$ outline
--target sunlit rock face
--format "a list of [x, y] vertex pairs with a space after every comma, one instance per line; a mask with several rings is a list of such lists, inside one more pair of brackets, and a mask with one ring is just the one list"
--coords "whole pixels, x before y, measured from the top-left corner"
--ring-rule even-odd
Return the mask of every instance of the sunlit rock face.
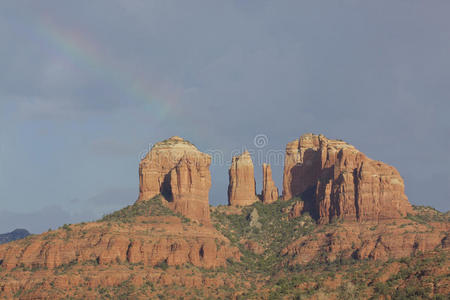
[[229, 176], [228, 199], [230, 206], [245, 206], [250, 205], [258, 200], [256, 193], [255, 181], [254, 172], [254, 168], [251, 156], [248, 151], [246, 151], [238, 156], [233, 157], [231, 165], [229, 171]]
[[264, 163], [262, 167], [263, 175], [263, 189], [261, 195], [262, 201], [265, 203], [271, 203], [277, 200], [279, 196], [278, 189], [275, 184], [272, 177], [272, 172], [270, 164], [266, 164]]
[[328, 139], [322, 135], [305, 134], [298, 139], [288, 144], [286, 148], [286, 152], [283, 185], [283, 199], [287, 200], [297, 196], [302, 196], [306, 199], [305, 207], [322, 223], [326, 223], [336, 218], [351, 221], [361, 221], [399, 218], [404, 216], [413, 209], [404, 193], [404, 183], [402, 178], [395, 168], [384, 163], [370, 159], [353, 146], [339, 140]]
[[138, 201], [142, 201], [150, 199], [158, 194], [162, 194], [169, 203], [171, 208], [189, 218], [203, 222], [209, 222], [209, 201], [208, 197], [211, 184], [211, 177], [209, 167], [211, 163], [211, 157], [207, 154], [201, 152], [191, 143], [179, 137], [174, 136], [167, 140], [157, 143], [140, 163], [139, 169], [140, 185], [140, 192]]

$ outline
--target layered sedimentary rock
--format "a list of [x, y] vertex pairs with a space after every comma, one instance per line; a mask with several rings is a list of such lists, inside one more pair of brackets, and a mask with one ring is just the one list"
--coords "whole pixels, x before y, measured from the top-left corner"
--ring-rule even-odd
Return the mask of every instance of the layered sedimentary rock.
[[139, 167], [140, 183], [140, 193], [138, 201], [142, 201], [147, 200], [159, 194], [163, 195], [165, 199], [169, 201], [169, 206], [187, 217], [203, 222], [209, 222], [209, 203], [208, 196], [211, 183], [211, 178], [209, 168], [212, 158], [208, 155], [199, 151], [193, 144], [179, 137], [173, 137], [162, 142], [155, 144], [151, 150], [141, 162]]
[[209, 169], [210, 161], [209, 157], [205, 157], [198, 160], [197, 157], [192, 157], [185, 155], [180, 161], [175, 168], [173, 168], [170, 174], [170, 188], [172, 195], [172, 202], [171, 204], [174, 210], [179, 212], [185, 216], [192, 219], [204, 222], [209, 222], [210, 218], [210, 214], [208, 198], [209, 191], [211, 184], [211, 178]]
[[312, 261], [316, 261], [325, 260], [329, 262], [339, 259], [369, 259], [385, 261], [391, 259], [413, 256], [421, 252], [431, 251], [437, 249], [447, 249], [450, 247], [445, 242], [449, 236], [449, 223], [430, 222], [426, 224], [415, 223], [407, 219], [398, 219], [393, 222], [369, 222], [362, 224], [352, 222], [323, 230], [324, 227], [320, 227], [310, 234], [302, 237], [292, 243], [280, 252], [291, 265], [300, 264], [306, 264]]
[[209, 268], [226, 265], [226, 258], [234, 258], [239, 259], [239, 253], [237, 249], [229, 245], [229, 241], [210, 226], [202, 226], [193, 222], [184, 222], [179, 217], [169, 216], [157, 216], [153, 217], [142, 217], [131, 223], [123, 223], [114, 221], [90, 223], [67, 226], [61, 229], [30, 237], [28, 239], [6, 244], [0, 246], [0, 267], [10, 270], [18, 266], [53, 269], [63, 265], [74, 264], [87, 264], [92, 263], [102, 265], [119, 265], [124, 263], [139, 264], [146, 266], [154, 266], [164, 262], [170, 265], [181, 265], [190, 263], [196, 266]]
[[287, 200], [295, 196], [304, 196], [309, 201], [310, 213], [322, 223], [326, 223], [335, 218], [360, 221], [398, 218], [404, 216], [413, 209], [404, 193], [404, 185], [403, 180], [395, 168], [386, 164], [368, 158], [354, 147], [342, 141], [328, 139], [322, 135], [305, 134], [300, 139], [287, 144], [286, 151], [283, 187], [283, 199]]
[[231, 165], [229, 171], [229, 178], [228, 197], [229, 205], [236, 206], [245, 206], [250, 205], [258, 200], [256, 195], [256, 191], [254, 173], [254, 168], [250, 153], [247, 151], [238, 156], [233, 157]]
[[263, 182], [262, 199], [264, 203], [271, 203], [277, 200], [279, 196], [278, 189], [275, 184], [272, 178], [272, 172], [270, 164], [265, 164], [265, 162], [262, 166], [263, 176]]

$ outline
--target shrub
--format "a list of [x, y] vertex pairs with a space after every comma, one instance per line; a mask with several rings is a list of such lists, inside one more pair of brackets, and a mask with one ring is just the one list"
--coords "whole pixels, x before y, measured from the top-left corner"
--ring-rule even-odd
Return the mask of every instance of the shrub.
[[71, 229], [70, 224], [64, 224], [61, 228], [67, 231], [72, 231], [72, 227]]
[[167, 260], [165, 260], [161, 262], [154, 266], [157, 268], [159, 268], [165, 271], [166, 270], [167, 270], [169, 266], [167, 262]]
[[187, 223], [191, 221], [187, 218], [173, 211], [164, 205], [160, 195], [158, 195], [151, 199], [145, 201], [141, 201], [117, 211], [107, 215], [103, 216], [104, 217], [98, 221], [101, 222], [108, 222], [131, 223], [136, 221], [136, 217], [147, 216], [175, 216], [181, 218], [182, 223]]

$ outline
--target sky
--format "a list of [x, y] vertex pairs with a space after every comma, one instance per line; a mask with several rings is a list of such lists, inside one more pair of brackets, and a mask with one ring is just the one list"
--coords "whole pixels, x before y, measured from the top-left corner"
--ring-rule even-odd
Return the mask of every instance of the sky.
[[153, 144], [174, 135], [188, 139], [202, 151], [213, 154], [211, 205], [227, 204], [228, 169], [232, 154], [248, 149], [253, 155], [257, 188], [261, 189], [261, 164], [268, 160], [272, 165], [275, 182], [281, 191], [283, 163], [278, 154], [284, 153], [285, 145], [305, 133], [313, 132], [347, 141], [372, 158], [394, 165], [405, 179], [407, 197], [413, 204], [432, 206], [442, 211], [450, 210], [450, 20], [450, 1], [397, 0], [359, 1], [355, 0], [329, 1], [174, 1], [112, 0], [46, 1], [19, 0], [0, 2], [0, 233], [23, 227], [36, 234], [69, 223], [92, 220], [134, 202], [138, 195], [138, 163]]

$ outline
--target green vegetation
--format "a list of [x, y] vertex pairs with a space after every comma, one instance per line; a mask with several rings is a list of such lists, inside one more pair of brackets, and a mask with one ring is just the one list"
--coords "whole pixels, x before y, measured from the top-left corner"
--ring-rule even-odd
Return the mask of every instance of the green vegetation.
[[407, 218], [415, 222], [423, 224], [427, 224], [431, 222], [450, 222], [450, 215], [447, 211], [447, 213], [443, 213], [429, 206], [413, 206], [413, 207], [415, 214], [409, 214], [408, 213]]
[[189, 219], [185, 217], [180, 214], [174, 212], [170, 209], [163, 205], [162, 201], [161, 196], [158, 195], [151, 199], [146, 201], [141, 201], [114, 212], [110, 214], [104, 216], [99, 222], [112, 222], [127, 223], [131, 223], [135, 222], [137, 217], [165, 216], [175, 216], [180, 218], [185, 223], [189, 222]]
[[[277, 201], [272, 204], [263, 204], [259, 202], [247, 207], [241, 208], [241, 213], [229, 214], [226, 208], [219, 207], [212, 212], [213, 222], [218, 230], [230, 240], [232, 244], [238, 247], [243, 255], [240, 262], [228, 260], [226, 267], [216, 271], [225, 272], [231, 276], [238, 274], [244, 281], [262, 285], [267, 288], [267, 299], [307, 299], [313, 296], [319, 298], [327, 298], [331, 295], [338, 299], [358, 299], [363, 298], [382, 299], [389, 295], [394, 299], [430, 299], [431, 290], [420, 278], [430, 266], [443, 265], [447, 258], [445, 252], [430, 258], [420, 257], [391, 260], [383, 266], [378, 261], [337, 258], [334, 262], [326, 262], [326, 257], [322, 260], [316, 260], [306, 265], [286, 265], [281, 252], [287, 245], [303, 236], [326, 231], [331, 228], [341, 226], [342, 221], [338, 220], [318, 228], [315, 222], [308, 214], [304, 214], [294, 219], [289, 219], [288, 215], [293, 205], [303, 200], [296, 198], [289, 201]], [[446, 221], [449, 216], [429, 208], [416, 208], [417, 215], [407, 217], [416, 222]], [[378, 274], [375, 270], [382, 270], [393, 262], [401, 262], [407, 266], [391, 277], [387, 282], [381, 283], [376, 281]], [[244, 287], [236, 286], [237, 290], [244, 291], [237, 299], [253, 299], [261, 296], [260, 291], [251, 287]], [[252, 251], [246, 246], [247, 242], [254, 242], [261, 246], [262, 251]], [[340, 278], [335, 289], [326, 284], [336, 279]], [[441, 282], [447, 275], [434, 276], [434, 282]], [[256, 222], [252, 222], [250, 215], [256, 210], [258, 217]], [[434, 299], [444, 299], [442, 295], [433, 295]], [[374, 231], [377, 227], [373, 226], [368, 229]], [[250, 223], [262, 225], [251, 227]]]
[[75, 266], [78, 265], [78, 261], [76, 260], [74, 260], [68, 263], [64, 264], [63, 264], [54, 269], [55, 276], [56, 275], [64, 274]]
[[70, 224], [65, 224], [60, 228], [67, 231], [72, 231], [72, 227], [71, 229]]
[[[242, 214], [229, 214], [221, 213], [220, 207], [212, 212], [212, 217], [218, 230], [230, 240], [232, 244], [238, 247], [243, 255], [241, 263], [234, 263], [230, 262], [227, 269], [236, 271], [251, 270], [255, 273], [270, 274], [277, 272], [282, 261], [280, 251], [287, 245], [300, 237], [312, 232], [316, 226], [314, 221], [307, 213], [295, 219], [289, 219], [288, 212], [294, 204], [302, 200], [299, 198], [295, 198], [289, 201], [283, 201], [279, 200], [271, 204], [265, 204], [257, 202], [250, 206], [242, 208]], [[256, 243], [261, 246], [264, 252], [259, 255], [249, 250], [239, 241], [247, 241]], [[257, 223], [261, 226], [250, 226], [251, 220], [250, 216], [255, 209], [258, 216]]]
[[171, 138], [164, 140], [156, 144], [161, 145], [173, 145], [182, 143], [184, 144], [191, 145], [195, 147], [195, 145], [189, 141], [184, 139], [182, 140], [173, 140], [171, 136]]
[[[424, 282], [420, 278], [427, 273], [427, 269], [433, 266], [442, 266], [448, 258], [446, 252], [442, 252], [431, 257], [426, 257], [417, 259], [409, 258], [404, 258], [396, 260], [395, 261], [402, 263], [403, 267], [389, 278], [386, 282], [380, 282], [376, 283], [374, 291], [376, 296], [387, 296], [391, 295], [393, 299], [430, 299], [429, 295], [431, 291], [430, 287]], [[433, 275], [433, 281], [438, 281], [448, 276], [448, 274], [439, 275]], [[412, 283], [403, 287], [401, 284], [407, 280]], [[441, 295], [435, 295], [434, 299], [446, 299]], [[388, 262], [384, 264], [387, 265], [392, 262]], [[372, 297], [373, 299], [377, 299], [376, 297]]]
[[166, 270], [167, 270], [169, 266], [168, 265], [167, 261], [165, 260], [161, 262], [154, 266], [157, 268], [159, 268], [165, 271]]

